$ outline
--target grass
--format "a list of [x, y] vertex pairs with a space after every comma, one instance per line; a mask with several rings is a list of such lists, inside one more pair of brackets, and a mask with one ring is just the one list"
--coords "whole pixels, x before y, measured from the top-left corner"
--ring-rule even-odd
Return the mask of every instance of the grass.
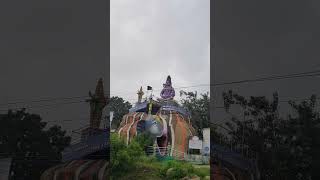
[[[177, 161], [173, 160], [165, 161], [159, 161], [153, 157], [144, 157], [137, 162], [135, 164], [132, 169], [129, 170], [115, 176], [111, 179], [117, 179], [121, 180], [130, 179], [149, 180], [150, 179], [154, 180], [171, 179], [179, 179], [187, 176], [191, 177], [196, 175], [203, 179], [207, 176], [210, 176], [210, 166], [206, 165], [193, 165], [187, 162]], [[168, 169], [172, 169], [168, 177], [167, 173]]]
[[195, 175], [196, 173], [199, 177], [203, 178], [207, 176], [210, 176], [210, 166], [208, 165], [193, 165], [194, 168], [195, 166]]

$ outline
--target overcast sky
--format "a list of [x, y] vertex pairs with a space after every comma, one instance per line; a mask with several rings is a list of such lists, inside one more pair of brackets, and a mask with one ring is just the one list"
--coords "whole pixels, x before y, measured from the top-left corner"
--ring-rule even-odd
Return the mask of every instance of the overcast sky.
[[[110, 44], [111, 88], [111, 95], [117, 95], [122, 97], [131, 102], [137, 102], [137, 97], [136, 92], [142, 85], [145, 91], [148, 84], [155, 89], [161, 89], [163, 84], [166, 80], [167, 75], [171, 75], [173, 86], [178, 87], [210, 83], [210, 0], [172, 0], [168, 1], [156, 0], [111, 0], [110, 9], [110, 32], [111, 40]], [[185, 89], [191, 91], [207, 92], [211, 88], [207, 87], [201, 87]], [[155, 91], [154, 94], [159, 97], [159, 91]], [[175, 92], [178, 97], [180, 89]]]
[[[56, 124], [62, 125], [63, 129], [70, 131], [85, 125], [89, 123], [89, 104], [84, 102], [79, 102], [88, 98], [88, 90], [94, 91], [98, 78], [104, 77], [105, 86], [109, 86], [108, 77], [108, 70], [106, 66], [108, 59], [108, 34], [106, 1], [67, 0], [44, 1], [46, 0], [32, 0], [28, 1], [21, 0], [17, 1], [0, 1], [0, 82], [1, 86], [0, 91], [0, 112], [3, 113], [9, 108], [16, 108], [27, 107], [27, 112], [40, 114], [44, 121], [50, 121], [49, 126]], [[51, 101], [31, 102], [46, 99], [79, 97], [83, 97], [72, 99], [62, 99]], [[17, 101], [23, 103], [9, 104]]]
[[[152, 86], [156, 89], [160, 89], [167, 76], [171, 74], [174, 87], [209, 84], [211, 70], [214, 82], [224, 82], [316, 70], [320, 69], [320, 3], [316, 0], [302, 1], [282, 0], [257, 1], [251, 0], [216, 1], [215, 16], [215, 49], [214, 59], [209, 60], [210, 55], [209, 0], [134, 0], [111, 0], [110, 9], [111, 13], [110, 22], [111, 93], [124, 97], [132, 102], [136, 101], [136, 91], [141, 87]], [[30, 1], [22, 0], [18, 1], [0, 1], [0, 78], [1, 86], [0, 91], [1, 113], [10, 108], [18, 108], [27, 105], [29, 112], [39, 113], [45, 121], [56, 121], [49, 124], [61, 124], [66, 129], [71, 130], [88, 123], [89, 107], [87, 103], [62, 104], [49, 107], [38, 108], [35, 106], [48, 105], [62, 102], [46, 102], [30, 103], [30, 101], [49, 98], [83, 96], [82, 98], [67, 101], [85, 100], [89, 90], [94, 90], [98, 77], [105, 77], [105, 85], [108, 86], [108, 70], [106, 65], [108, 60], [108, 35], [106, 1], [89, 1], [84, 0], [70, 1], [61, 0], [51, 1], [36, 0]], [[217, 87], [211, 93], [217, 106], [222, 105], [221, 96], [222, 91], [232, 89], [244, 95], [271, 96], [274, 91], [279, 92], [280, 99], [304, 98], [314, 94], [320, 95], [319, 77], [305, 78]], [[213, 117], [214, 121], [221, 121], [224, 117], [218, 109]], [[8, 106], [7, 102], [16, 102], [17, 100], [25, 102]], [[210, 90], [206, 87], [186, 90]], [[160, 95], [158, 90], [154, 95]]]
[[[316, 0], [300, 1], [284, 0], [280, 1], [276, 0], [261, 1], [247, 0], [238, 1], [236, 0], [229, 1], [217, 0], [215, 4], [216, 6], [214, 15], [215, 21], [215, 55], [211, 62], [211, 69], [214, 78], [213, 82], [226, 82], [270, 76], [275, 75], [281, 75], [311, 71], [320, 69], [320, 2]], [[308, 98], [313, 94], [320, 96], [319, 76], [309, 77], [271, 81], [238, 84], [216, 87], [211, 94], [214, 97], [216, 106], [220, 106], [223, 104], [221, 96], [222, 92], [231, 89], [245, 96], [264, 96], [271, 97], [273, 92], [278, 92], [280, 100], [287, 100]], [[216, 109], [211, 119], [216, 122], [224, 122], [223, 109]], [[280, 103], [280, 109], [287, 113], [287, 103]]]

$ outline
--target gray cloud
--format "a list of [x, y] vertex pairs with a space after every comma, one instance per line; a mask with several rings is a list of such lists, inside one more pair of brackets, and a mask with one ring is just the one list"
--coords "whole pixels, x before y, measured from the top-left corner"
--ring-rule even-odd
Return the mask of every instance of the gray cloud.
[[[175, 0], [169, 1], [147, 0], [132, 1], [128, 0], [111, 0], [111, 43], [111, 94], [122, 96], [133, 102], [136, 98], [135, 91], [141, 86], [151, 85], [156, 89], [160, 89], [168, 74], [172, 76], [173, 85], [176, 87], [181, 86], [188, 86], [198, 84], [210, 84], [210, 13], [209, 0], [198, 1], [196, 0]], [[209, 91], [209, 87], [204, 87], [190, 90]]]
[[[303, 1], [292, 1], [288, 0], [280, 1], [275, 0], [261, 1], [244, 0], [240, 1], [235, 0], [233, 1], [216, 1], [215, 16], [215, 39], [216, 46], [215, 55], [215, 59], [211, 69], [214, 73], [214, 82], [221, 82], [236, 81], [246, 79], [252, 79], [274, 75], [280, 75], [310, 71], [319, 69], [320, 48], [320, 38], [319, 33], [320, 29], [319, 20], [320, 4], [317, 0]], [[271, 81], [223, 86], [214, 88], [214, 92], [215, 104], [220, 107], [223, 103], [221, 96], [223, 91], [231, 89], [245, 96], [264, 96], [271, 97], [273, 92], [278, 91], [281, 100], [300, 99], [309, 97], [313, 94], [320, 95], [319, 87], [318, 83], [319, 77], [309, 77], [307, 78], [302, 78]], [[222, 109], [216, 109], [213, 114], [212, 120], [216, 122], [223, 122], [225, 115]], [[285, 103], [280, 103], [280, 108], [286, 115], [289, 106]]]
[[[106, 48], [108, 48], [106, 34], [106, 16], [107, 12], [105, 8], [107, 1], [98, 1], [90, 2], [82, 0], [72, 1], [59, 0], [53, 1], [34, 0], [28, 1], [4, 1], [0, 2], [0, 60], [0, 80], [1, 84], [0, 93], [0, 114], [8, 108], [19, 108], [27, 106], [27, 111], [33, 113], [39, 113], [44, 121], [54, 121], [48, 125], [59, 124], [69, 131], [89, 123], [89, 103], [84, 103], [64, 104], [67, 100], [29, 103], [34, 100], [65, 97], [84, 96], [81, 98], [68, 100], [68, 102], [75, 101], [85, 100], [89, 90], [94, 90], [96, 84], [96, 80], [100, 77], [105, 77], [108, 73], [106, 67]], [[20, 104], [6, 105], [7, 102], [15, 102], [18, 101], [26, 102]], [[109, 84], [105, 78], [106, 86]], [[38, 106], [46, 106], [41, 108]]]

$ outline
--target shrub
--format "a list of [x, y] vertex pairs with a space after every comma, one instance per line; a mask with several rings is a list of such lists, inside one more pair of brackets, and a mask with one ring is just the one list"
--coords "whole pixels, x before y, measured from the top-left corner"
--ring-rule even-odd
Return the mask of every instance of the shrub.
[[111, 137], [111, 153], [110, 151], [111, 159], [111, 173], [117, 177], [124, 175], [124, 173], [134, 170], [136, 167], [136, 163], [141, 161], [145, 156], [145, 154], [143, 148], [143, 142], [147, 142], [147, 141], [140, 137], [141, 138], [137, 140], [136, 138], [132, 140], [128, 146], [126, 144], [123, 139], [119, 138], [117, 134], [112, 134]]
[[110, 153], [111, 157], [111, 172], [115, 174], [121, 173], [123, 171], [129, 170], [132, 165], [132, 163], [133, 161], [128, 152], [126, 149], [126, 147], [125, 143], [122, 139], [118, 138], [116, 134], [112, 134], [111, 137], [111, 149]]

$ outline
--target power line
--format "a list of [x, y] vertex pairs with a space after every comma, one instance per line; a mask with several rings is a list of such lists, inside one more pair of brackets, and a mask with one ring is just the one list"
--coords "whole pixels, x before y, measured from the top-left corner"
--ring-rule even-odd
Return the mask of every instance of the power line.
[[[77, 101], [61, 103], [51, 104], [47, 105], [31, 106], [16, 108], [9, 108], [12, 110], [19, 110], [23, 108], [30, 109], [34, 108], [39, 109], [43, 109], [43, 108], [47, 109], [49, 106], [49, 108], [51, 107], [55, 107], [60, 105], [75, 104], [86, 102], [87, 101], [82, 100], [81, 101]], [[287, 100], [280, 100], [279, 102], [283, 103], [283, 102], [287, 103], [291, 101], [300, 101], [311, 100], [308, 98], [303, 98], [303, 99]], [[213, 108], [222, 109], [226, 107], [223, 106], [217, 106]], [[7, 110], [0, 110], [1, 111], [9, 111]], [[128, 99], [131, 100], [136, 100], [132, 98], [133, 99]], [[320, 98], [316, 98], [316, 99], [320, 99]]]
[[[75, 104], [85, 102], [87, 101], [77, 101], [73, 102], [59, 103], [47, 105], [33, 106], [24, 107], [18, 108], [13, 108], [9, 110], [19, 110], [23, 108], [30, 109], [34, 108], [39, 109], [39, 108], [41, 109], [45, 108], [46, 109], [51, 107], [55, 107], [60, 105]], [[310, 100], [310, 98], [301, 98], [303, 99], [287, 100], [281, 100], [278, 102], [283, 103], [287, 103], [291, 101], [301, 101]], [[223, 109], [226, 107], [222, 106], [217, 106], [213, 108], [217, 109]], [[7, 110], [0, 110], [1, 111], [9, 111]], [[320, 98], [315, 98], [319, 100]], [[133, 100], [135, 99], [131, 99], [129, 100]]]
[[7, 105], [21, 104], [24, 103], [28, 102], [29, 103], [42, 102], [51, 101], [64, 100], [75, 99], [87, 97], [88, 96], [77, 96], [73, 97], [68, 97], [52, 98], [45, 98], [36, 100], [24, 101], [20, 101], [12, 102], [4, 103], [0, 104], [0, 106]]
[[[54, 107], [62, 105], [75, 104], [86, 102], [87, 101], [82, 100], [80, 101], [66, 102], [51, 104], [47, 105], [31, 106], [22, 106], [19, 108], [10, 108], [10, 110], [19, 110], [24, 108], [29, 109], [41, 109], [45, 108], [45, 109], [49, 107]], [[9, 111], [7, 110], [0, 110], [1, 111]]]
[[281, 75], [271, 76], [259, 78], [253, 79], [241, 80], [237, 81], [225, 82], [220, 83], [212, 84], [212, 86], [221, 86], [225, 85], [238, 84], [254, 82], [272, 81], [273, 80], [290, 79], [295, 78], [308, 77], [319, 76], [320, 74], [320, 70], [316, 70], [314, 71], [304, 72], [291, 74]]
[[[234, 84], [238, 84], [254, 82], [267, 81], [276, 80], [287, 79], [296, 78], [307, 77], [320, 76], [320, 70], [316, 70], [312, 71], [309, 71], [305, 72], [297, 73], [282, 75], [276, 75], [264, 77], [254, 79], [250, 79], [235, 81], [225, 82], [209, 84], [201, 84], [188, 86], [184, 86], [175, 88], [173, 89], [182, 89], [194, 87], [198, 87], [213, 86], [220, 86]], [[156, 89], [153, 91], [158, 91], [162, 89]]]
[[263, 77], [254, 79], [250, 79], [235, 81], [225, 82], [209, 84], [201, 84], [189, 86], [179, 87], [174, 89], [180, 89], [193, 87], [210, 86], [221, 86], [225, 85], [238, 84], [254, 82], [268, 81], [286, 79], [299, 78], [303, 77], [307, 77], [320, 76], [320, 70], [313, 70], [315, 71], [311, 71], [305, 72], [297, 73], [282, 75], [278, 75]]
[[[68, 102], [65, 100], [69, 100], [82, 98], [89, 97], [87, 96], [76, 96], [74, 97], [68, 97], [52, 98], [48, 98], [36, 100], [26, 101], [20, 101], [4, 103], [0, 104], [0, 106], [5, 106], [19, 104], [33, 103], [42, 102], [46, 102], [55, 101], [64, 100], [61, 102], [66, 102], [64, 103], [59, 103], [51, 105], [46, 105], [34, 106], [30, 106], [26, 108], [32, 108], [45, 107], [49, 107], [57, 105], [66, 104], [72, 104], [76, 103], [85, 102], [84, 100], [72, 102]], [[14, 108], [17, 109], [21, 109], [19, 108]]]
[[[287, 100], [280, 100], [277, 102], [282, 103], [288, 103], [292, 101], [292, 102], [301, 101], [308, 101], [312, 99], [309, 98], [295, 98], [297, 99]], [[222, 108], [226, 108], [223, 106], [217, 106], [213, 108], [219, 108], [217, 109]], [[317, 98], [316, 99], [316, 100], [320, 100], [320, 97], [319, 97]]]
[[[320, 70], [315, 70], [313, 71], [309, 71], [305, 72], [297, 73], [282, 75], [276, 75], [258, 78], [254, 79], [250, 79], [235, 81], [225, 82], [209, 84], [202, 84], [187, 86], [177, 87], [173, 89], [184, 89], [188, 88], [197, 87], [220, 86], [236, 84], [248, 83], [257, 82], [269, 81], [276, 80], [288, 79], [297, 78], [307, 77], [320, 76]], [[161, 89], [155, 89], [152, 91], [161, 91]]]
[[[48, 98], [43, 98], [35, 100], [23, 100], [11, 102], [4, 103], [0, 104], [0, 106], [7, 105], [21, 104], [28, 103], [32, 103], [52, 101], [67, 100], [69, 100], [90, 97], [87, 95], [85, 96], [78, 96], [64, 97]], [[106, 94], [110, 94], [107, 92], [111, 92], [109, 91], [105, 91]]]
[[[256, 82], [270, 81], [275, 80], [288, 79], [297, 78], [308, 77], [319, 76], [320, 74], [320, 70], [315, 70], [313, 71], [312, 71], [297, 73], [282, 75], [277, 75], [265, 77], [260, 78], [243, 80], [227, 82], [218, 83], [210, 84], [201, 84], [188, 86], [178, 87], [174, 89], [183, 89], [195, 87], [215, 86], [221, 86], [235, 84], [249, 83]], [[19, 104], [29, 102], [33, 102], [31, 103], [38, 102], [54, 101], [61, 100], [66, 100], [82, 98], [89, 97], [87, 96], [77, 96], [75, 97], [68, 97], [54, 98], [50, 98], [35, 100], [27, 101], [9, 102], [5, 104], [0, 104], [0, 106], [3, 105], [8, 105]], [[153, 91], [159, 91], [162, 89], [156, 89]], [[110, 92], [108, 91], [107, 91], [105, 92]]]

